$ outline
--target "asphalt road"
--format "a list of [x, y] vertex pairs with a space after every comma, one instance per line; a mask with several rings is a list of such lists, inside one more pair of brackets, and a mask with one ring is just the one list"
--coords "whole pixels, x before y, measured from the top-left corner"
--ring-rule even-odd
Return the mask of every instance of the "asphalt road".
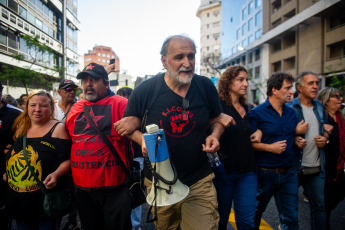
[[[299, 225], [300, 223], [299, 230], [311, 230], [310, 221], [310, 213], [309, 204], [303, 200], [303, 195], [302, 193], [304, 189], [300, 188], [299, 195]], [[331, 230], [345, 230], [345, 200], [343, 200], [332, 213], [331, 220]], [[264, 214], [263, 215], [263, 219], [267, 222], [269, 226], [263, 229], [267, 230], [272, 229], [277, 230], [279, 223], [279, 218], [277, 210], [275, 204], [274, 199], [271, 200]], [[142, 217], [142, 230], [154, 230], [156, 229], [152, 223], [146, 224], [144, 220], [146, 220], [147, 212], [147, 205], [145, 205], [143, 210]], [[228, 225], [228, 230], [234, 230], [230, 222]]]

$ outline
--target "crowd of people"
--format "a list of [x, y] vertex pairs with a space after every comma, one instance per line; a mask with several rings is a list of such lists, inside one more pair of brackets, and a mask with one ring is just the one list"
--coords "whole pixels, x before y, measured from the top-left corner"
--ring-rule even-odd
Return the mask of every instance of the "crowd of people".
[[[88, 64], [76, 77], [81, 82], [82, 92], [76, 96], [78, 85], [66, 78], [60, 82], [58, 92], [62, 100], [55, 103], [51, 95], [43, 90], [36, 90], [16, 100], [9, 95], [0, 94], [0, 151], [4, 153], [0, 160], [3, 179], [0, 183], [0, 229], [15, 228], [19, 230], [34, 229], [78, 229], [77, 217], [79, 217], [82, 229], [141, 229], [141, 205], [133, 209], [131, 194], [127, 185], [128, 175], [123, 167], [130, 169], [132, 160], [138, 161], [143, 169], [147, 193], [155, 187], [144, 136], [147, 125], [155, 124], [164, 130], [170, 160], [176, 171], [178, 179], [190, 189], [188, 195], [179, 202], [152, 208], [156, 229], [226, 229], [232, 205], [234, 209], [237, 229], [259, 229], [261, 218], [270, 200], [274, 197], [282, 229], [299, 229], [298, 210], [298, 190], [301, 185], [310, 204], [311, 228], [317, 230], [331, 229], [330, 219], [332, 211], [345, 197], [345, 121], [341, 109], [343, 98], [340, 90], [332, 87], [327, 87], [319, 91], [319, 79], [317, 74], [311, 71], [302, 72], [296, 78], [285, 72], [274, 72], [267, 81], [267, 99], [262, 103], [248, 104], [246, 98], [249, 85], [248, 71], [243, 66], [230, 66], [220, 77], [217, 89], [208, 78], [195, 74], [195, 62], [196, 46], [192, 39], [183, 35], [173, 35], [165, 40], [160, 51], [162, 65], [166, 71], [144, 82], [133, 90], [127, 87], [122, 88], [115, 93], [110, 90], [108, 74], [114, 70], [114, 64], [104, 67], [95, 63]], [[61, 226], [61, 216], [48, 216], [43, 209], [45, 194], [70, 188], [76, 198], [67, 213], [65, 226]], [[221, 163], [211, 166], [207, 153], [217, 152]], [[293, 86], [294, 82], [298, 95], [294, 97]]]

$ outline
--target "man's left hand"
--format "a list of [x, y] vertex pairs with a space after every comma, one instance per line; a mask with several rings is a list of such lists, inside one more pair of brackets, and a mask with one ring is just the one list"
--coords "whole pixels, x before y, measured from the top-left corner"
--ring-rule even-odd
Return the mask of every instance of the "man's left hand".
[[316, 144], [318, 148], [323, 148], [327, 143], [328, 139], [324, 136], [316, 136], [315, 138]]
[[218, 151], [220, 147], [220, 145], [219, 140], [215, 137], [211, 135], [206, 138], [205, 144], [202, 144], [203, 150], [204, 151], [209, 153], [213, 153]]

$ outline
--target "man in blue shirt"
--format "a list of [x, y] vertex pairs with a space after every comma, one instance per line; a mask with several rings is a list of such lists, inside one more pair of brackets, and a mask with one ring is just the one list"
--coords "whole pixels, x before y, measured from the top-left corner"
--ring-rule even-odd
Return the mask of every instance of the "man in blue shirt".
[[[278, 72], [271, 75], [267, 82], [267, 95], [268, 97], [264, 103], [252, 109], [248, 114], [253, 131], [260, 129], [262, 133], [261, 143], [253, 143], [254, 148], [259, 169], [258, 176], [258, 181], [257, 202], [255, 218], [255, 228], [259, 229], [261, 217], [273, 195], [280, 215], [280, 220], [284, 229], [298, 229], [298, 179], [294, 167], [298, 159], [295, 153], [294, 144], [297, 123], [297, 119], [294, 110], [284, 105], [290, 101], [293, 93], [292, 86], [294, 79], [289, 73]], [[299, 140], [302, 144], [303, 139]]]
[[305, 195], [308, 197], [311, 211], [311, 225], [312, 229], [326, 229], [326, 215], [324, 199], [325, 171], [324, 173], [325, 161], [324, 147], [328, 140], [328, 134], [324, 129], [324, 123], [329, 124], [328, 123], [325, 111], [321, 103], [315, 99], [317, 96], [319, 88], [319, 82], [317, 74], [310, 71], [306, 71], [299, 74], [296, 81], [296, 88], [299, 92], [299, 96], [288, 104], [286, 104], [294, 110], [299, 121], [303, 121], [308, 125], [308, 129], [304, 136], [302, 137], [306, 139], [307, 144], [303, 151], [299, 151], [299, 159], [298, 166], [301, 166], [299, 177], [299, 183], [303, 186]]

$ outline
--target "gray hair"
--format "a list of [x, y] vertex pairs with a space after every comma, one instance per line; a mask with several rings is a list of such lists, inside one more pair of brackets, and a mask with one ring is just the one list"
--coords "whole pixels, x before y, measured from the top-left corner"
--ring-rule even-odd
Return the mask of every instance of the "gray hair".
[[318, 95], [317, 100], [321, 102], [323, 106], [327, 109], [327, 103], [330, 99], [332, 97], [338, 94], [342, 95], [339, 89], [332, 87], [326, 87], [321, 90], [320, 90]]
[[189, 37], [185, 35], [174, 35], [167, 37], [163, 43], [163, 45], [162, 45], [160, 53], [162, 56], [166, 56], [168, 52], [168, 49], [170, 41], [173, 39], [185, 40], [185, 39], [190, 41], [193, 45], [194, 47], [194, 51], [196, 54], [196, 46], [194, 40], [193, 40]]
[[296, 79], [296, 83], [295, 85], [296, 91], [298, 91], [297, 86], [303, 86], [303, 80], [304, 76], [308, 75], [311, 74], [309, 75], [314, 75], [318, 77], [318, 74], [312, 71], [305, 71], [303, 72], [302, 72], [298, 75]]

